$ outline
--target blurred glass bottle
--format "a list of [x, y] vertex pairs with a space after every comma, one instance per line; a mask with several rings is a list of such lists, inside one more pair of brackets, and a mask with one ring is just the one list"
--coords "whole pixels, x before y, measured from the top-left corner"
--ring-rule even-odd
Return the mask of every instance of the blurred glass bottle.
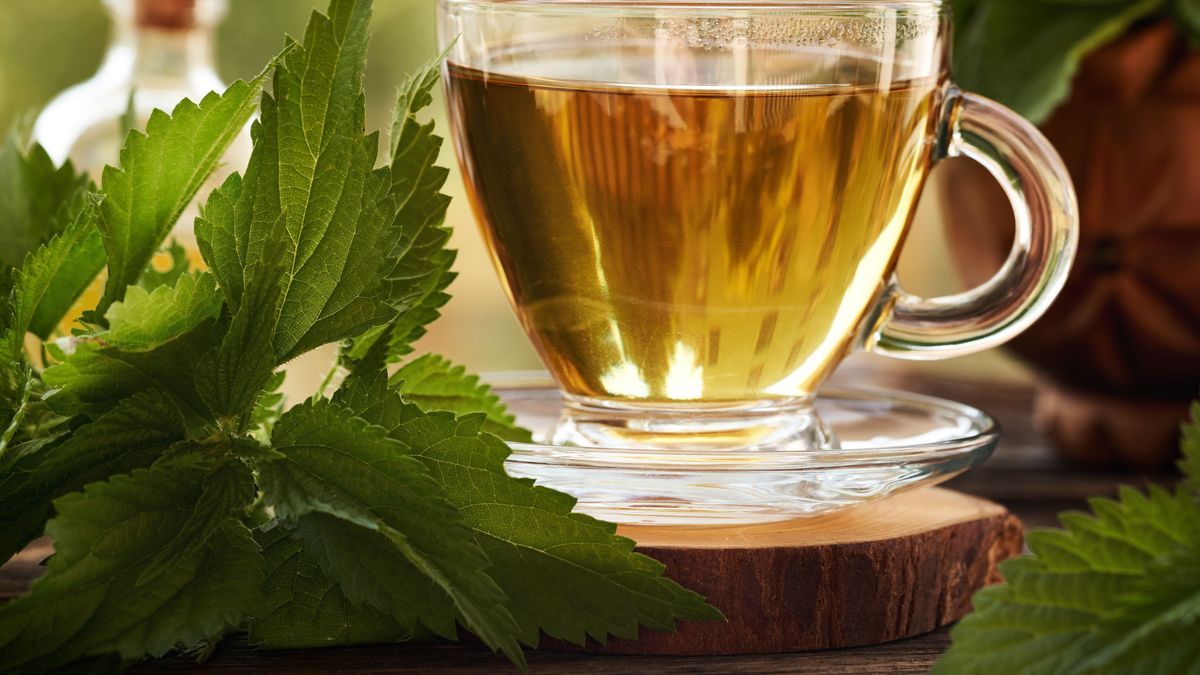
[[[226, 87], [215, 71], [215, 27], [226, 11], [226, 0], [104, 0], [113, 19], [113, 32], [108, 51], [94, 77], [66, 90], [48, 104], [35, 122], [34, 137], [58, 163], [70, 158], [77, 166], [90, 172], [97, 181], [104, 164], [116, 164], [125, 133], [126, 110], [131, 110], [138, 129], [143, 129], [155, 107], [169, 112], [185, 97], [197, 102], [210, 91], [221, 91]], [[201, 191], [201, 198], [232, 171], [244, 168], [250, 152], [250, 136], [247, 128], [231, 146], [218, 170]], [[188, 250], [190, 258], [197, 262], [192, 225], [198, 208], [195, 203], [178, 221], [173, 234]]]

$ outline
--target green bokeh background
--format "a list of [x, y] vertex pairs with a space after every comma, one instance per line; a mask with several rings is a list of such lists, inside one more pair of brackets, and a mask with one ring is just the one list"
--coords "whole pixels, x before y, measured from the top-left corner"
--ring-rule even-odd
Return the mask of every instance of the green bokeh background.
[[[88, 78], [100, 63], [109, 36], [110, 20], [101, 0], [0, 0], [0, 121], [7, 128], [20, 113], [41, 107], [63, 88]], [[374, 35], [367, 74], [369, 122], [375, 128], [387, 119], [391, 95], [407, 71], [436, 54], [433, 0], [377, 0], [375, 10]], [[282, 45], [284, 32], [299, 37], [314, 6], [324, 7], [325, 3], [302, 0], [229, 0], [229, 12], [217, 31], [217, 70], [227, 80], [254, 75]]]

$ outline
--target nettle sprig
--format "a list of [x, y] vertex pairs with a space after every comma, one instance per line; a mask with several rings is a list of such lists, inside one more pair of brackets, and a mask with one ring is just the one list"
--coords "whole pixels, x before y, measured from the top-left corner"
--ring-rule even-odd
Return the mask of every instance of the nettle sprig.
[[[152, 116], [144, 132], [131, 132], [116, 167], [107, 167], [98, 187], [68, 165], [56, 168], [43, 151], [11, 139], [0, 153], [0, 289], [6, 299], [0, 322], [0, 561], [44, 533], [54, 538], [55, 552], [29, 594], [0, 607], [0, 672], [37, 672], [84, 660], [110, 666], [212, 642], [231, 630], [246, 629], [253, 644], [272, 649], [411, 639], [414, 635], [456, 638], [460, 625], [519, 665], [542, 634], [571, 642], [636, 636], [639, 626], [669, 631], [677, 620], [721, 618], [701, 597], [664, 578], [662, 565], [636, 553], [611, 525], [573, 512], [573, 498], [505, 474], [506, 439], [528, 439], [496, 397], [463, 369], [436, 355], [413, 355], [412, 344], [446, 301], [454, 253], [447, 249], [445, 169], [434, 165], [442, 141], [417, 116], [430, 102], [437, 66], [418, 72], [402, 87], [385, 163], [379, 166], [377, 134], [365, 134], [363, 79], [371, 1], [333, 0], [327, 16], [314, 12], [302, 42], [291, 41], [262, 76]], [[177, 268], [165, 273], [149, 265], [173, 226], [257, 106], [251, 160], [209, 196], [194, 227], [207, 271], [190, 271], [178, 247], [169, 248]], [[340, 343], [345, 382], [335, 391], [282, 411], [280, 365], [329, 342]], [[109, 271], [102, 299], [71, 337], [56, 339], [56, 327], [102, 269]], [[404, 363], [390, 379], [384, 366]]]
[[1059, 516], [1064, 529], [1030, 531], [1026, 539], [1031, 555], [1006, 561], [999, 566], [1007, 583], [983, 589], [973, 597], [974, 612], [953, 629], [953, 645], [934, 670], [939, 673], [1050, 673], [1061, 675], [1112, 673], [1200, 673], [1200, 518], [1200, 404], [1192, 406], [1190, 423], [1184, 426], [1181, 440], [1183, 481], [1173, 492], [1154, 486], [1146, 493], [1124, 486], [1117, 499], [1092, 499], [1092, 514], [1069, 512]]

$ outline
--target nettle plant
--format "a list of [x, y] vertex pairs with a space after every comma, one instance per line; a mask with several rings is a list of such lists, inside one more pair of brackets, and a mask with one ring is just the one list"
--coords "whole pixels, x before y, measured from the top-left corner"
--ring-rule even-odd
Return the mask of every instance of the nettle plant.
[[1184, 425], [1180, 444], [1182, 481], [1173, 491], [1153, 485], [1146, 493], [1124, 486], [1116, 499], [1090, 499], [1092, 513], [1070, 512], [1059, 515], [1063, 530], [1032, 530], [1026, 537], [1031, 554], [1000, 563], [1006, 583], [982, 589], [971, 599], [975, 610], [952, 630], [953, 644], [934, 669], [934, 673], [1051, 673], [1056, 675], [1114, 673], [1200, 673], [1200, 522], [1200, 404], [1192, 405], [1190, 422]]
[[[314, 12], [302, 42], [292, 41], [260, 77], [151, 117], [144, 132], [130, 132], [117, 167], [105, 168], [100, 185], [11, 138], [0, 153], [0, 291], [6, 299], [0, 321], [0, 561], [47, 533], [56, 550], [29, 594], [0, 607], [0, 672], [44, 671], [80, 660], [88, 669], [211, 644], [231, 630], [247, 629], [251, 643], [272, 649], [456, 636], [459, 624], [522, 666], [522, 645], [536, 647], [542, 634], [571, 642], [636, 636], [639, 626], [671, 630], [676, 620], [721, 618], [702, 598], [662, 576], [663, 566], [641, 555], [609, 524], [572, 512], [573, 498], [505, 474], [506, 439], [528, 439], [492, 393], [464, 370], [435, 355], [414, 355], [412, 344], [445, 303], [454, 258], [442, 223], [449, 198], [439, 193], [448, 172], [434, 164], [442, 141], [416, 116], [431, 100], [437, 66], [419, 71], [402, 87], [385, 163], [379, 166], [377, 134], [365, 134], [363, 77], [371, 0], [333, 0], [327, 16]], [[209, 196], [194, 227], [207, 271], [190, 271], [176, 248], [174, 269], [165, 273], [150, 265], [174, 224], [257, 107], [251, 160]], [[282, 411], [280, 365], [329, 342], [340, 343], [345, 382], [335, 391]], [[57, 325], [104, 268], [108, 274], [103, 297], [67, 337], [56, 335]], [[389, 379], [384, 367], [403, 363]]]

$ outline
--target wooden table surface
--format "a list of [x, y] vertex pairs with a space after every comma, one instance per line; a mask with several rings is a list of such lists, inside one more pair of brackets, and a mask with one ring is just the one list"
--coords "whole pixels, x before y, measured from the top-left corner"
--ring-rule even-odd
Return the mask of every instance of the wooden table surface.
[[[1170, 482], [1170, 476], [1151, 476], [1089, 471], [1064, 465], [1033, 427], [1030, 415], [1033, 392], [1027, 385], [987, 383], [902, 372], [886, 374], [878, 384], [947, 398], [980, 407], [997, 417], [1005, 430], [997, 452], [985, 465], [948, 483], [950, 487], [1003, 503], [1029, 527], [1055, 526], [1055, 514], [1062, 510], [1083, 507], [1086, 497], [1114, 494], [1119, 483], [1141, 484], [1149, 480]], [[820, 673], [925, 672], [949, 644], [948, 628], [927, 635], [872, 647], [806, 653], [726, 657], [663, 657], [602, 655], [546, 650], [528, 652], [531, 673]], [[475, 644], [435, 644], [332, 648], [301, 651], [266, 652], [250, 649], [239, 637], [226, 640], [199, 670], [203, 672], [272, 673], [325, 673], [341, 671], [364, 673], [476, 673], [513, 672], [506, 660]], [[21, 592], [38, 573], [34, 566], [11, 563], [0, 569], [0, 600]], [[198, 670], [194, 661], [168, 658], [142, 664], [134, 670], [140, 673]]]

